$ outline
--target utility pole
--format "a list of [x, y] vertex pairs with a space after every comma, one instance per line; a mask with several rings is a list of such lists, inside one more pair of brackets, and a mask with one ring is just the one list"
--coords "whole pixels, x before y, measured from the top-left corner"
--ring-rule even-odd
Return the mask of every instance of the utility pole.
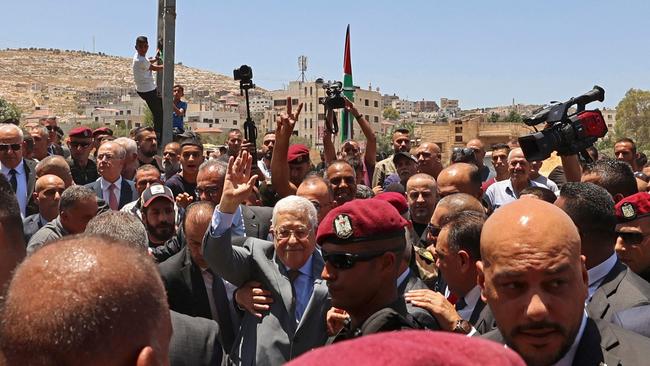
[[162, 71], [157, 73], [157, 83], [158, 89], [162, 96], [163, 112], [163, 117], [162, 140], [159, 146], [161, 150], [168, 143], [172, 141], [173, 98], [174, 72], [175, 36], [176, 4], [176, 0], [158, 0], [158, 32], [157, 43], [162, 53], [162, 60], [164, 67]]

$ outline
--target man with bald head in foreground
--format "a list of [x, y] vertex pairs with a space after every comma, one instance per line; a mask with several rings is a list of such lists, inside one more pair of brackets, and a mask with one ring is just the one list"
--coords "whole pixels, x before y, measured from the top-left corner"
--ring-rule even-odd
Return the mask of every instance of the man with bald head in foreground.
[[627, 331], [602, 320], [588, 318], [585, 312], [585, 301], [587, 297], [588, 279], [584, 256], [580, 255], [580, 236], [570, 217], [559, 208], [541, 200], [521, 200], [509, 204], [496, 211], [484, 224], [480, 242], [481, 261], [477, 261], [478, 281], [483, 297], [492, 310], [498, 329], [486, 334], [486, 338], [505, 344], [519, 353], [528, 365], [595, 365], [606, 363], [612, 365], [624, 364], [641, 365], [650, 344], [650, 340]]
[[154, 263], [146, 254], [126, 245], [116, 245], [115, 241], [102, 236], [74, 236], [44, 247], [26, 259], [18, 268], [9, 287], [2, 315], [3, 321], [0, 327], [0, 348], [8, 365], [167, 365], [171, 325], [164, 287]]

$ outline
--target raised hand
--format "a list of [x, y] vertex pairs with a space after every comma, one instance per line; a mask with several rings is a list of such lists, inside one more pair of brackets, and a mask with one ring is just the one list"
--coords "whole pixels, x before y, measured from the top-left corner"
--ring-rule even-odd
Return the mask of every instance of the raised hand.
[[249, 196], [253, 188], [258, 177], [257, 175], [250, 176], [253, 162], [252, 156], [246, 151], [241, 151], [238, 158], [230, 157], [224, 183], [222, 196], [219, 207], [220, 211], [224, 213], [234, 213], [239, 205]]
[[350, 112], [355, 118], [359, 118], [360, 116], [360, 114], [354, 105], [352, 101], [351, 101], [346, 97], [344, 97], [345, 103], [344, 109], [348, 112]]
[[300, 103], [295, 113], [292, 112], [292, 98], [287, 96], [286, 112], [281, 113], [277, 121], [276, 136], [277, 140], [278, 136], [288, 138], [290, 137], [293, 130], [297, 121], [298, 121], [299, 115], [303, 107], [303, 103]]

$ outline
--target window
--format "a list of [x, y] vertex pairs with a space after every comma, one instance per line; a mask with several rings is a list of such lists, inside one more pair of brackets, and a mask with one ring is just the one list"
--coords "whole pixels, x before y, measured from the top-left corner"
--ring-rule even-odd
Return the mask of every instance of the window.
[[211, 122], [209, 125], [209, 128], [212, 128], [213, 126], [213, 125]]
[[94, 120], [96, 121], [94, 122], [98, 122], [99, 121], [99, 117], [96, 116]]
[[463, 140], [462, 141], [462, 136], [460, 135], [456, 136], [455, 137], [455, 142], [462, 142]]
[[304, 87], [304, 94], [307, 95], [307, 87]]
[[307, 120], [305, 117], [304, 122], [304, 128], [306, 131], [307, 127]]
[[309, 108], [311, 113], [313, 110], [313, 105], [310, 101]]
[[365, 106], [369, 106], [369, 101], [370, 100], [366, 99], [364, 101]]
[[237, 125], [238, 121], [237, 123], [237, 120], [233, 120], [233, 125]]
[[379, 107], [378, 101], [376, 99], [374, 102], [374, 107], [377, 108]]
[[323, 113], [319, 113], [318, 116], [318, 120], [325, 120], [325, 114]]
[[309, 119], [310, 129], [313, 129], [313, 123], [311, 118]]
[[278, 99], [273, 101], [273, 105], [276, 107], [282, 106], [286, 106], [286, 99]]
[[313, 92], [313, 87], [310, 86], [309, 91], [310, 89], [309, 94], [311, 96]]
[[365, 118], [367, 121], [371, 119], [370, 118], [369, 115], [365, 115]]
[[215, 120], [216, 125], [217, 124], [221, 123], [220, 122], [218, 118], [216, 119]]
[[131, 110], [127, 110], [127, 115], [131, 115]]
[[462, 125], [461, 127], [455, 127], [455, 133], [462, 133], [463, 131]]
[[[297, 99], [292, 99], [292, 105], [297, 105], [299, 104], [299, 100], [296, 98]], [[282, 105], [286, 105], [286, 101], [285, 100], [285, 104]]]
[[378, 123], [379, 121], [379, 117], [378, 116], [374, 116], [374, 123]]

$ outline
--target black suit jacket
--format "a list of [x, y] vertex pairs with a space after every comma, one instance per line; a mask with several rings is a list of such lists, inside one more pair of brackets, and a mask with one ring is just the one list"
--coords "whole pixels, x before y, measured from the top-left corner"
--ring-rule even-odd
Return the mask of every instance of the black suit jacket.
[[36, 179], [36, 175], [35, 168], [37, 164], [36, 161], [28, 159], [23, 159], [27, 182], [27, 195], [26, 217], [35, 214], [39, 212], [37, 204], [33, 196], [35, 185]]
[[485, 334], [491, 331], [496, 328], [496, 322], [491, 311], [489, 307], [480, 297], [471, 315], [469, 320], [468, 320], [477, 331], [477, 332], [481, 334]]
[[[440, 330], [441, 328], [436, 319], [425, 309], [415, 306], [410, 303], [406, 303], [407, 312], [423, 327], [430, 330]], [[420, 289], [429, 289], [423, 281], [414, 274], [411, 269], [407, 277], [398, 288], [398, 296], [403, 297], [405, 292]]]
[[[644, 365], [648, 363], [648, 357], [647, 353], [650, 348], [650, 339], [628, 331], [601, 319], [596, 319], [588, 318], [584, 332], [579, 344], [573, 361], [573, 365], [602, 365], [603, 363], [610, 366], [619, 365]], [[482, 336], [482, 337], [505, 345], [503, 337], [499, 330], [496, 329]]]
[[590, 317], [610, 321], [613, 315], [620, 311], [638, 306], [650, 304], [650, 284], [633, 272], [618, 259], [616, 263], [610, 272], [605, 277], [587, 305], [587, 310]]
[[222, 348], [218, 340], [218, 325], [215, 321], [206, 319], [199, 317], [191, 317], [174, 311], [170, 311], [173, 332], [170, 343], [169, 352], [170, 366], [208, 366], [220, 364], [223, 354]]
[[242, 216], [244, 221], [244, 227], [247, 237], [252, 237], [264, 240], [267, 240], [270, 229], [273, 209], [272, 207], [258, 206], [251, 206], [241, 205]]
[[169, 306], [171, 310], [191, 316], [212, 319], [212, 316], [207, 293], [200, 268], [193, 262], [187, 248], [183, 249], [159, 265], [161, 274], [167, 293]]
[[[119, 206], [119, 210], [128, 203], [135, 201], [138, 197], [137, 191], [135, 188], [134, 182], [122, 178], [121, 184]], [[95, 191], [98, 198], [102, 199], [108, 203], [108, 197], [103, 197], [103, 192], [101, 188], [101, 177], [94, 182], [85, 185], [85, 187], [89, 188]]]
[[25, 241], [25, 243], [28, 243], [32, 236], [42, 227], [40, 219], [40, 214], [36, 213], [27, 217], [23, 220], [23, 226]]

